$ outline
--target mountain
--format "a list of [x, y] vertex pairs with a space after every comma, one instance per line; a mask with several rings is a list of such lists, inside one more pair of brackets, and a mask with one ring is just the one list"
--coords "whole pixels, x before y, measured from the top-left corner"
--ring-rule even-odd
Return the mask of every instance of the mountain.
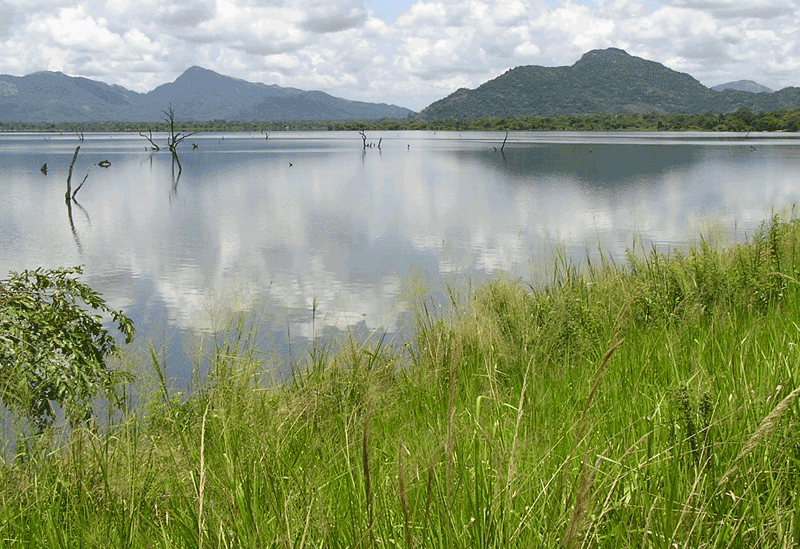
[[[546, 116], [579, 114], [732, 112], [743, 106], [755, 112], [800, 107], [800, 88], [791, 87], [775, 92], [750, 81], [739, 81], [708, 88], [688, 74], [675, 71], [659, 63], [632, 56], [618, 48], [588, 51], [574, 65], [558, 67], [523, 66], [512, 69], [472, 90], [462, 88], [425, 108], [414, 117], [422, 121], [450, 118], [510, 117], [535, 115]], [[346, 100], [321, 92], [249, 82], [195, 66], [188, 69], [175, 80], [144, 94], [85, 78], [68, 76], [59, 72], [38, 72], [22, 77], [0, 75], [0, 121], [47, 122], [119, 121], [150, 122], [164, 120], [163, 110], [171, 105], [180, 121], [230, 120], [254, 121], [259, 120], [367, 120], [397, 118], [405, 119], [414, 112], [399, 106]]]
[[412, 111], [398, 106], [346, 100], [317, 91], [309, 91], [251, 82], [222, 75], [210, 70], [195, 66], [188, 69], [173, 82], [164, 84], [147, 93], [142, 94], [117, 86], [78, 77], [71, 77], [59, 72], [40, 72], [22, 77], [0, 75], [0, 121], [47, 122], [120, 121], [148, 122], [164, 120], [163, 110], [172, 104], [178, 120], [361, 120], [391, 118], [406, 118]]
[[60, 72], [39, 72], [23, 77], [0, 75], [0, 120], [9, 121], [74, 121], [108, 119], [118, 119], [136, 103], [138, 94], [117, 86], [113, 86], [83, 78], [70, 77]]
[[712, 91], [722, 92], [729, 89], [732, 90], [754, 93], [774, 93], [774, 90], [750, 80], [738, 80], [740, 81], [731, 82], [711, 87]]
[[392, 118], [407, 118], [413, 111], [392, 105], [343, 100], [320, 91], [308, 91], [282, 97], [276, 96], [245, 109], [237, 113], [235, 120], [290, 120], [301, 119], [324, 120], [366, 120]]
[[718, 92], [706, 87], [690, 75], [672, 70], [659, 63], [632, 56], [618, 48], [587, 51], [574, 65], [558, 67], [524, 66], [515, 68], [473, 90], [462, 88], [423, 109], [415, 118], [422, 121], [450, 118], [469, 118], [527, 116], [547, 116], [581, 114], [654, 113], [677, 113], [732, 112], [741, 106], [755, 111], [800, 107], [800, 89], [788, 88], [772, 94], [755, 94], [733, 89]]

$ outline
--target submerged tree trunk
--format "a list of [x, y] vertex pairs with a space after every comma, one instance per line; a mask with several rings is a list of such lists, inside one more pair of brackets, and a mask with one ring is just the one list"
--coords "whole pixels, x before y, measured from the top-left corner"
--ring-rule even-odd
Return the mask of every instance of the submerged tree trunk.
[[72, 160], [69, 169], [67, 181], [67, 190], [65, 196], [65, 201], [69, 202], [72, 197], [71, 186], [71, 180], [74, 166], [77, 159], [80, 148], [80, 146], [77, 146]]

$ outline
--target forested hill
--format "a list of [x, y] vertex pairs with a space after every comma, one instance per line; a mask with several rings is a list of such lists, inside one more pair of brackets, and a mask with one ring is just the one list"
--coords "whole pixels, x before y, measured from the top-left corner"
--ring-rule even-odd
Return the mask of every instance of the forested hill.
[[432, 104], [416, 115], [417, 120], [422, 121], [452, 118], [459, 119], [494, 117], [549, 116], [591, 114], [646, 113], [673, 113], [692, 114], [712, 112], [727, 113], [744, 107], [756, 112], [800, 107], [800, 89], [792, 87], [773, 93], [752, 93], [730, 89], [718, 92], [703, 85], [689, 74], [677, 72], [659, 63], [632, 56], [619, 48], [587, 51], [574, 65], [559, 67], [525, 66], [515, 68], [473, 90], [463, 88]]

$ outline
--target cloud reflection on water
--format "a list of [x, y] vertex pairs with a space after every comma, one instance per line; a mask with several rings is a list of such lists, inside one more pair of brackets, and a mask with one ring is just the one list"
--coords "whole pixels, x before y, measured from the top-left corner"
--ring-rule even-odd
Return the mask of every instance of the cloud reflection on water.
[[[383, 133], [382, 149], [360, 150], [360, 136], [347, 134], [301, 134], [293, 136], [194, 136], [199, 149], [183, 151], [180, 185], [174, 190], [169, 154], [144, 153], [139, 138], [114, 136], [115, 149], [101, 136], [87, 136], [76, 170], [107, 157], [113, 164], [108, 170], [93, 169], [78, 198], [88, 215], [72, 212], [82, 251], [76, 247], [62, 196], [70, 145], [67, 140], [43, 146], [31, 139], [31, 153], [22, 145], [0, 140], [0, 187], [7, 198], [0, 205], [0, 226], [5, 242], [0, 248], [0, 270], [85, 264], [85, 281], [102, 293], [113, 307], [123, 309], [140, 322], [165, 322], [183, 329], [210, 330], [208, 311], [217, 298], [244, 309], [257, 305], [267, 310], [273, 332], [309, 339], [326, 327], [398, 330], [403, 279], [416, 270], [435, 276], [485, 275], [501, 271], [528, 278], [556, 242], [563, 242], [571, 256], [581, 261], [587, 249], [600, 245], [619, 258], [636, 235], [661, 247], [679, 247], [711, 218], [728, 230], [735, 225], [749, 232], [774, 209], [790, 205], [800, 198], [800, 184], [796, 180], [800, 151], [793, 140], [759, 142], [754, 152], [747, 141], [698, 142], [624, 134], [616, 136], [552, 134], [512, 134], [503, 156], [492, 149], [498, 134], [470, 134], [458, 141], [456, 134]], [[44, 178], [37, 168], [45, 160], [52, 169]], [[310, 307], [317, 301], [319, 316], [311, 323]]]

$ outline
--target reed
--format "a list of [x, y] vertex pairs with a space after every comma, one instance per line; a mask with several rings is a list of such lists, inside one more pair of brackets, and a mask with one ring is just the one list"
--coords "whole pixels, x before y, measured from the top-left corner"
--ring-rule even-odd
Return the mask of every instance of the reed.
[[398, 450], [398, 490], [401, 507], [403, 514], [403, 522], [405, 539], [407, 549], [411, 549], [413, 546], [413, 540], [411, 534], [411, 517], [407, 499], [402, 457], [405, 447], [401, 444]]

